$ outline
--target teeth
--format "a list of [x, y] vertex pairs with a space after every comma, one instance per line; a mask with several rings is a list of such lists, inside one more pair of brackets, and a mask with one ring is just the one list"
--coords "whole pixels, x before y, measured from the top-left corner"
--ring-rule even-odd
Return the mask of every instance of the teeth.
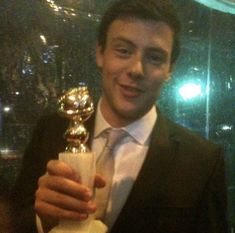
[[125, 86], [123, 86], [124, 88], [130, 91], [141, 92], [141, 90], [135, 87]]

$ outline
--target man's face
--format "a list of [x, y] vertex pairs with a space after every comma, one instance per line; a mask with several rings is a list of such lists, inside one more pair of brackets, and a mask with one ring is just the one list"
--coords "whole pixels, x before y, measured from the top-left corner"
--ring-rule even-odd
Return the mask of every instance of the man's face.
[[101, 68], [102, 74], [102, 84], [103, 90], [101, 106], [101, 110], [105, 118], [112, 126], [117, 127], [125, 126], [139, 118], [149, 111], [155, 102], [162, 86], [165, 81], [169, 79], [171, 70], [171, 56], [173, 41], [173, 33], [170, 27], [166, 24], [162, 22], [148, 21], [136, 19], [118, 19], [111, 24], [107, 34], [106, 47], [102, 49], [100, 45], [97, 46], [96, 57], [97, 65]]

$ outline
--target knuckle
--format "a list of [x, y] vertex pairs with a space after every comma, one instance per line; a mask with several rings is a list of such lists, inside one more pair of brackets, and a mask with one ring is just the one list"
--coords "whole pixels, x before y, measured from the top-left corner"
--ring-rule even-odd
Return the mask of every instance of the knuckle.
[[56, 166], [56, 161], [55, 160], [51, 160], [47, 163], [46, 168], [48, 172], [55, 170], [54, 169], [55, 164]]
[[41, 186], [43, 184], [44, 180], [44, 176], [41, 176], [38, 180], [38, 186]]
[[41, 199], [42, 195], [43, 197], [42, 192], [40, 188], [36, 190], [35, 195], [35, 200], [37, 200]]
[[36, 213], [41, 213], [42, 206], [40, 201], [36, 200], [34, 204], [34, 209]]

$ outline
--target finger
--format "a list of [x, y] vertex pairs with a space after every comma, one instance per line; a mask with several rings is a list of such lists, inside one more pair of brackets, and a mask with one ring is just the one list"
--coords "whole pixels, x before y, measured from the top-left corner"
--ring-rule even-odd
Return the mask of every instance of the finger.
[[80, 213], [76, 211], [68, 210], [58, 207], [46, 202], [40, 201], [36, 201], [35, 204], [34, 209], [35, 207], [35, 212], [37, 213], [39, 217], [44, 217], [42, 218], [49, 217], [53, 219], [65, 219], [70, 220], [81, 221], [87, 219], [88, 215], [87, 213]]
[[47, 170], [48, 174], [56, 176], [67, 177], [65, 178], [71, 179], [79, 183], [81, 182], [81, 180], [79, 174], [75, 172], [73, 168], [64, 162], [57, 160], [50, 160], [47, 164]]
[[92, 202], [86, 202], [75, 198], [64, 194], [62, 193], [56, 192], [52, 190], [42, 189], [38, 189], [36, 193], [36, 199], [35, 203], [36, 207], [38, 203], [44, 202], [61, 209], [74, 212], [83, 213], [87, 214], [94, 213], [96, 209], [96, 205]]
[[89, 201], [92, 197], [92, 193], [90, 189], [86, 186], [78, 183], [72, 180], [62, 177], [52, 176], [48, 174], [45, 175], [39, 178], [38, 185], [39, 189], [41, 188], [45, 188], [49, 190], [54, 190], [54, 191], [66, 194], [78, 199], [82, 199], [84, 201]]

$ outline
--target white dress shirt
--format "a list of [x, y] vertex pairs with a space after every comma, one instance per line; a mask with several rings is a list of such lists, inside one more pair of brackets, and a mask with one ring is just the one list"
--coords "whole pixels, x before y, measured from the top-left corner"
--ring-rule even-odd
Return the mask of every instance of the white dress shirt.
[[[150, 111], [141, 118], [121, 129], [126, 131], [128, 135], [121, 143], [116, 146], [114, 152], [115, 160], [113, 182], [111, 187], [111, 191], [109, 199], [105, 218], [104, 223], [110, 228], [112, 227], [126, 201], [129, 194], [142, 166], [146, 156], [149, 145], [150, 137], [153, 127], [157, 119], [157, 114], [155, 105], [153, 106]], [[106, 139], [102, 136], [102, 132], [108, 128], [112, 128], [108, 122], [104, 118], [101, 112], [100, 107], [100, 102], [99, 100], [95, 121], [95, 126], [94, 137], [92, 143], [92, 151], [96, 154], [97, 158], [101, 153], [105, 144]], [[39, 233], [43, 233], [41, 222], [38, 216], [36, 216], [37, 229]]]
[[[111, 191], [105, 218], [103, 221], [109, 228], [113, 225], [126, 201], [126, 200], [135, 181], [144, 162], [149, 145], [150, 135], [157, 118], [156, 106], [153, 106], [150, 111], [141, 118], [134, 122], [122, 128], [129, 135], [116, 146], [114, 152], [114, 162], [115, 160], [113, 182], [111, 187]], [[100, 107], [100, 101], [98, 107], [96, 114], [95, 125], [94, 138], [92, 144], [92, 150], [98, 157], [101, 153], [105, 144], [106, 139], [102, 136], [102, 132], [108, 128], [112, 128], [108, 122], [104, 118], [101, 112]]]

